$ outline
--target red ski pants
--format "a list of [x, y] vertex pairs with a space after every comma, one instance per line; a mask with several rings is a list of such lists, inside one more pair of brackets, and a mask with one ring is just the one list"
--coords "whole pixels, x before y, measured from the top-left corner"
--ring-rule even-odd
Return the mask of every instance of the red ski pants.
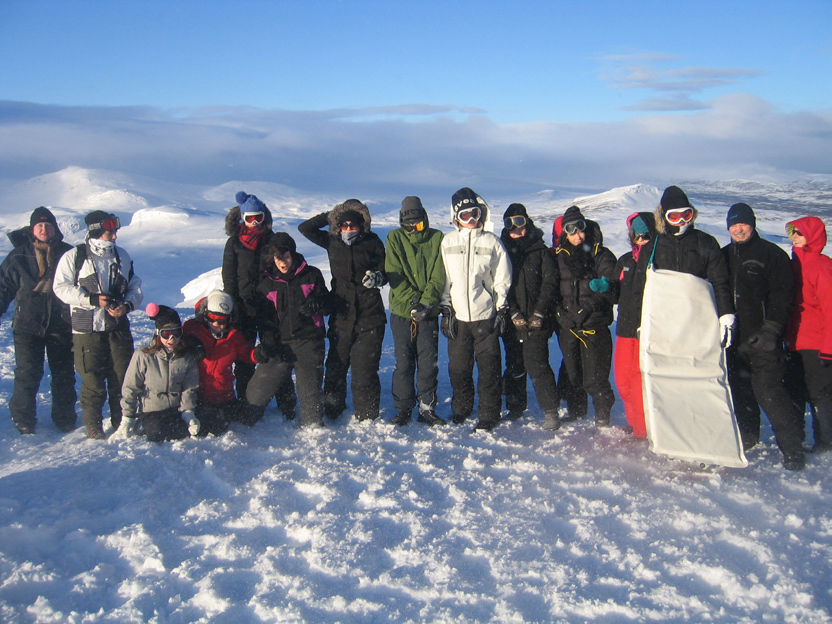
[[647, 438], [643, 401], [642, 383], [639, 362], [639, 340], [635, 338], [616, 337], [614, 360], [614, 378], [619, 395], [624, 405], [626, 418], [636, 437]]

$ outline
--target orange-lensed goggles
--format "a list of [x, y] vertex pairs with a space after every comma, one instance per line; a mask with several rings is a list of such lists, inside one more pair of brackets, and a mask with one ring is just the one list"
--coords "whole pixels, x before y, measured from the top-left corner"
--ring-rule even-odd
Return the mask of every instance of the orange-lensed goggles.
[[223, 325], [228, 323], [228, 316], [220, 314], [216, 314], [211, 312], [207, 312], [206, 317], [208, 321]]
[[693, 219], [694, 211], [690, 206], [686, 208], [680, 208], [669, 210], [665, 213], [665, 218], [668, 223], [675, 226], [682, 225], [688, 223]]
[[244, 213], [243, 218], [244, 222], [248, 225], [256, 225], [262, 223], [264, 220], [265, 216], [263, 212], [253, 212], [249, 213]]
[[425, 220], [421, 220], [415, 223], [403, 223], [402, 228], [409, 233], [420, 232], [424, 231], [425, 227]]

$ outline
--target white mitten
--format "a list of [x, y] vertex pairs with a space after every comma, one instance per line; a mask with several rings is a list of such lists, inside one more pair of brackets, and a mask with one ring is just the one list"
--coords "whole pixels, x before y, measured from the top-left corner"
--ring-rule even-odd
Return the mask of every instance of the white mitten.
[[120, 438], [129, 438], [135, 436], [137, 427], [136, 427], [138, 418], [122, 417], [120, 425], [113, 437]]
[[384, 281], [384, 275], [379, 271], [373, 271], [367, 270], [362, 280], [362, 285], [367, 288], [380, 288]]
[[726, 314], [719, 317], [720, 336], [722, 345], [725, 348], [730, 347], [732, 340], [736, 317], [734, 314]]
[[184, 411], [181, 413], [181, 417], [188, 425], [188, 430], [191, 436], [196, 436], [200, 429], [200, 421], [197, 419], [192, 411]]

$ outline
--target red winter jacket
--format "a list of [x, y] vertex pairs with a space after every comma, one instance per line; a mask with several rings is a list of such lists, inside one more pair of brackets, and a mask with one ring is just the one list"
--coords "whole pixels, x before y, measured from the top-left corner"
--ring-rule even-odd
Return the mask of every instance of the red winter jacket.
[[233, 364], [237, 361], [254, 364], [253, 348], [240, 331], [232, 328], [225, 337], [216, 340], [204, 323], [196, 319], [190, 319], [183, 324], [183, 331], [186, 336], [192, 336], [200, 340], [205, 350], [205, 358], [199, 361], [199, 377], [200, 381], [198, 396], [199, 402], [212, 404], [229, 402], [235, 398]]
[[790, 350], [819, 350], [821, 359], [832, 360], [832, 259], [821, 253], [827, 241], [825, 226], [819, 218], [810, 216], [798, 219], [787, 224], [787, 231], [792, 227], [800, 232], [806, 239], [806, 246], [793, 248], [792, 262], [795, 278], [796, 297], [794, 309], [789, 319], [786, 334], [786, 341]]

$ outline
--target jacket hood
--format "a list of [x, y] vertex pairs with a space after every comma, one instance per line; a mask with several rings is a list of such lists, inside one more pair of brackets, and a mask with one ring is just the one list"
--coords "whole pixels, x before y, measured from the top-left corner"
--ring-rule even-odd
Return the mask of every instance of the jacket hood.
[[479, 223], [481, 229], [490, 231], [491, 227], [490, 220], [490, 208], [483, 198], [471, 189], [467, 187], [463, 187], [454, 194], [450, 208], [451, 224], [458, 230], [467, 229], [461, 227], [457, 221], [457, 214], [462, 210], [476, 207], [480, 209], [481, 213]]
[[[242, 225], [241, 223], [242, 219], [240, 206], [237, 205], [230, 209], [225, 218], [225, 232], [227, 236], [232, 237], [238, 236], [241, 230]], [[262, 227], [268, 232], [272, 230], [273, 221], [271, 212], [268, 207], [264, 205], [264, 219]]]
[[806, 245], [801, 248], [795, 248], [795, 251], [801, 249], [803, 253], [807, 253], [820, 254], [827, 243], [827, 236], [825, 226], [822, 220], [817, 217], [812, 216], [808, 216], [786, 223], [786, 230], [789, 235], [796, 229], [806, 238]]
[[631, 236], [632, 228], [632, 222], [639, 216], [647, 227], [651, 237], [655, 237], [656, 231], [655, 214], [650, 212], [635, 212], [628, 216], [626, 220], [628, 231], [628, 240], [634, 249], [636, 246]]
[[362, 217], [364, 221], [362, 233], [365, 234], [371, 231], [371, 217], [368, 207], [363, 203], [356, 199], [349, 199], [335, 206], [328, 214], [329, 232], [332, 237], [340, 238], [340, 217], [347, 212], [356, 212]]

